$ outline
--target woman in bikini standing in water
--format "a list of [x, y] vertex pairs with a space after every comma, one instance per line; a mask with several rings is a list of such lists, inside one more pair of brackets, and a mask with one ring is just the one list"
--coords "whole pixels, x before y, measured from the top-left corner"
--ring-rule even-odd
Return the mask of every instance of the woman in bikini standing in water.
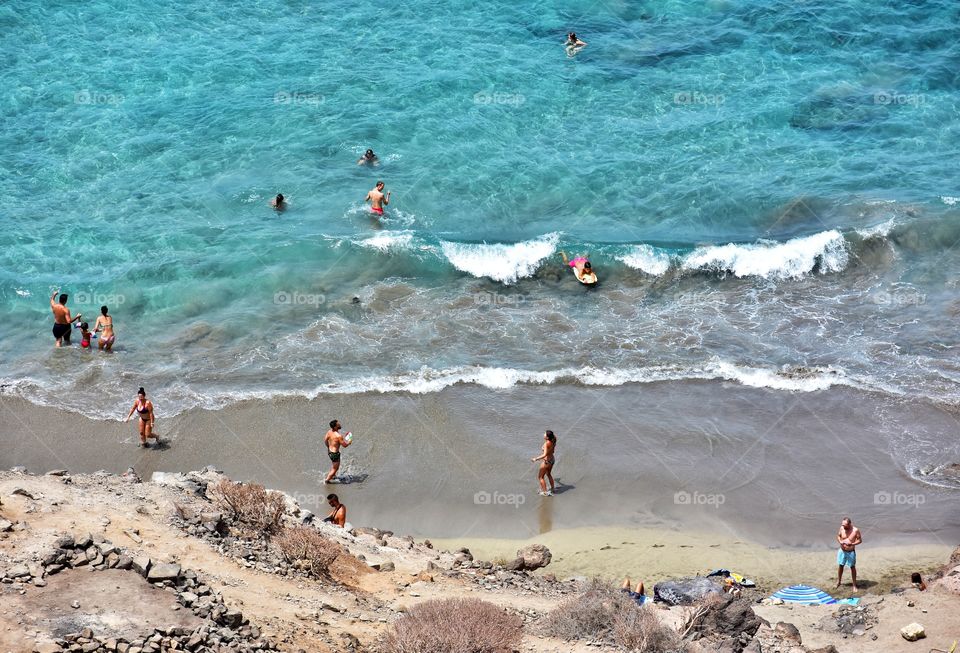
[[[542, 461], [538, 473], [538, 479], [540, 487], [539, 495], [544, 496], [553, 496], [555, 485], [552, 470], [555, 463], [555, 457], [556, 437], [551, 430], [546, 430], [544, 436], [543, 449], [541, 455], [530, 460], [533, 462]], [[547, 490], [545, 478], [549, 480], [551, 490]]]
[[138, 396], [125, 421], [128, 422], [135, 411], [139, 414], [139, 423], [140, 447], [148, 447], [147, 438], [154, 437], [152, 433], [154, 422], [154, 408], [152, 402], [147, 399], [144, 388], [140, 387], [138, 391]]
[[112, 316], [108, 315], [108, 306], [101, 306], [101, 316], [98, 317], [95, 326], [94, 333], [103, 331], [99, 338], [98, 346], [99, 350], [111, 351], [115, 340], [115, 336], [113, 328]]

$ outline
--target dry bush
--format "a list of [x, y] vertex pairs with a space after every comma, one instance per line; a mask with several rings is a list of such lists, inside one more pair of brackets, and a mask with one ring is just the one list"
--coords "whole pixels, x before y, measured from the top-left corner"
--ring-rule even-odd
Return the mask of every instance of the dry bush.
[[662, 624], [653, 607], [635, 605], [634, 609], [621, 611], [615, 617], [613, 628], [614, 639], [617, 644], [637, 653], [663, 653], [682, 650], [681, 638], [671, 627]]
[[717, 593], [710, 593], [697, 601], [692, 605], [685, 609], [682, 621], [680, 625], [680, 632], [682, 637], [685, 638], [702, 630], [705, 622], [710, 613], [719, 609], [726, 603], [726, 599], [725, 595]]
[[253, 483], [245, 484], [232, 482], [225, 479], [208, 488], [207, 494], [221, 511], [243, 525], [258, 533], [269, 536], [277, 532], [280, 528], [283, 515], [285, 511], [285, 501], [281, 494], [268, 491], [261, 485]]
[[340, 553], [340, 547], [315, 529], [307, 526], [294, 526], [283, 529], [274, 541], [286, 561], [291, 564], [297, 564], [306, 569], [316, 578], [329, 577], [329, 568]]
[[567, 640], [613, 641], [613, 626], [618, 615], [639, 608], [629, 596], [605, 583], [594, 580], [579, 594], [566, 600], [547, 615], [543, 627], [545, 633], [549, 636]]
[[511, 653], [519, 648], [523, 636], [522, 620], [490, 603], [475, 599], [454, 598], [456, 599], [430, 600], [410, 608], [405, 616], [397, 620], [381, 640], [382, 650], [386, 653]]

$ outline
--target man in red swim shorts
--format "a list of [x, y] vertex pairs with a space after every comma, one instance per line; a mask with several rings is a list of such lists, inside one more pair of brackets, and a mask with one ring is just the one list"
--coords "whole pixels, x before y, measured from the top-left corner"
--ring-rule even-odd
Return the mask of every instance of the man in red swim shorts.
[[381, 217], [384, 213], [384, 206], [389, 205], [390, 192], [383, 193], [384, 186], [384, 182], [378, 181], [374, 189], [369, 191], [364, 201], [371, 201], [371, 211]]

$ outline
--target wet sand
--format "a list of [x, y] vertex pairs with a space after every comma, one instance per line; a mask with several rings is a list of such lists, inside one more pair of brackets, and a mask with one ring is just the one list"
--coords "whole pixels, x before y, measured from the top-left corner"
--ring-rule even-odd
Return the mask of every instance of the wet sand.
[[[849, 571], [845, 570], [843, 586], [836, 590], [836, 549], [827, 545], [803, 549], [764, 546], [715, 533], [679, 532], [638, 528], [591, 528], [555, 531], [524, 541], [498, 539], [454, 539], [433, 541], [437, 547], [452, 550], [466, 545], [479, 560], [513, 560], [519, 547], [535, 542], [545, 544], [554, 556], [546, 571], [561, 578], [575, 576], [598, 577], [614, 583], [628, 577], [635, 583], [643, 580], [650, 595], [654, 583], [668, 578], [707, 573], [721, 567], [743, 574], [755, 581], [761, 589], [771, 592], [790, 584], [815, 585], [837, 597], [855, 596], [850, 585]], [[861, 592], [882, 593], [908, 582], [912, 571], [924, 572], [939, 568], [950, 555], [952, 547], [936, 544], [889, 546], [876, 547], [868, 543], [860, 547], [858, 562], [858, 580]]]
[[[180, 471], [212, 464], [237, 479], [247, 479], [290, 492], [311, 509], [322, 511], [324, 495], [335, 490], [350, 509], [350, 521], [423, 537], [471, 540], [490, 537], [524, 539], [559, 530], [620, 527], [668, 532], [694, 531], [770, 546], [803, 550], [829, 550], [841, 516], [852, 515], [870, 546], [918, 544], [952, 547], [960, 540], [960, 492], [915, 481], [907, 472], [906, 460], [926, 456], [930, 465], [960, 459], [956, 441], [903, 437], [919, 424], [930, 434], [957, 427], [952, 417], [934, 409], [840, 388], [814, 393], [786, 393], [715, 382], [675, 382], [592, 389], [572, 385], [524, 386], [498, 391], [462, 385], [429, 395], [364, 395], [244, 402], [216, 411], [192, 411], [165, 420], [162, 397], [155, 397], [162, 448], [139, 450], [134, 422], [98, 421], [0, 396], [0, 466], [24, 465], [35, 473], [63, 467], [76, 472], [121, 471], [132, 465], [146, 478], [154, 471]], [[329, 420], [337, 417], [355, 434], [355, 444], [344, 452], [342, 472], [353, 482], [325, 487], [320, 481], [329, 464], [320, 442]], [[529, 459], [538, 454], [544, 427], [558, 433], [557, 496], [547, 499], [536, 496], [536, 467]]]

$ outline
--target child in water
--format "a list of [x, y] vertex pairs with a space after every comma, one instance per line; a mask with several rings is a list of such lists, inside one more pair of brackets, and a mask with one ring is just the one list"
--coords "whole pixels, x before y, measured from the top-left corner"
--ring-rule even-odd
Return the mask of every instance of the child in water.
[[89, 349], [91, 345], [92, 334], [89, 330], [88, 322], [82, 322], [79, 326], [81, 333], [81, 347], [84, 349]]

